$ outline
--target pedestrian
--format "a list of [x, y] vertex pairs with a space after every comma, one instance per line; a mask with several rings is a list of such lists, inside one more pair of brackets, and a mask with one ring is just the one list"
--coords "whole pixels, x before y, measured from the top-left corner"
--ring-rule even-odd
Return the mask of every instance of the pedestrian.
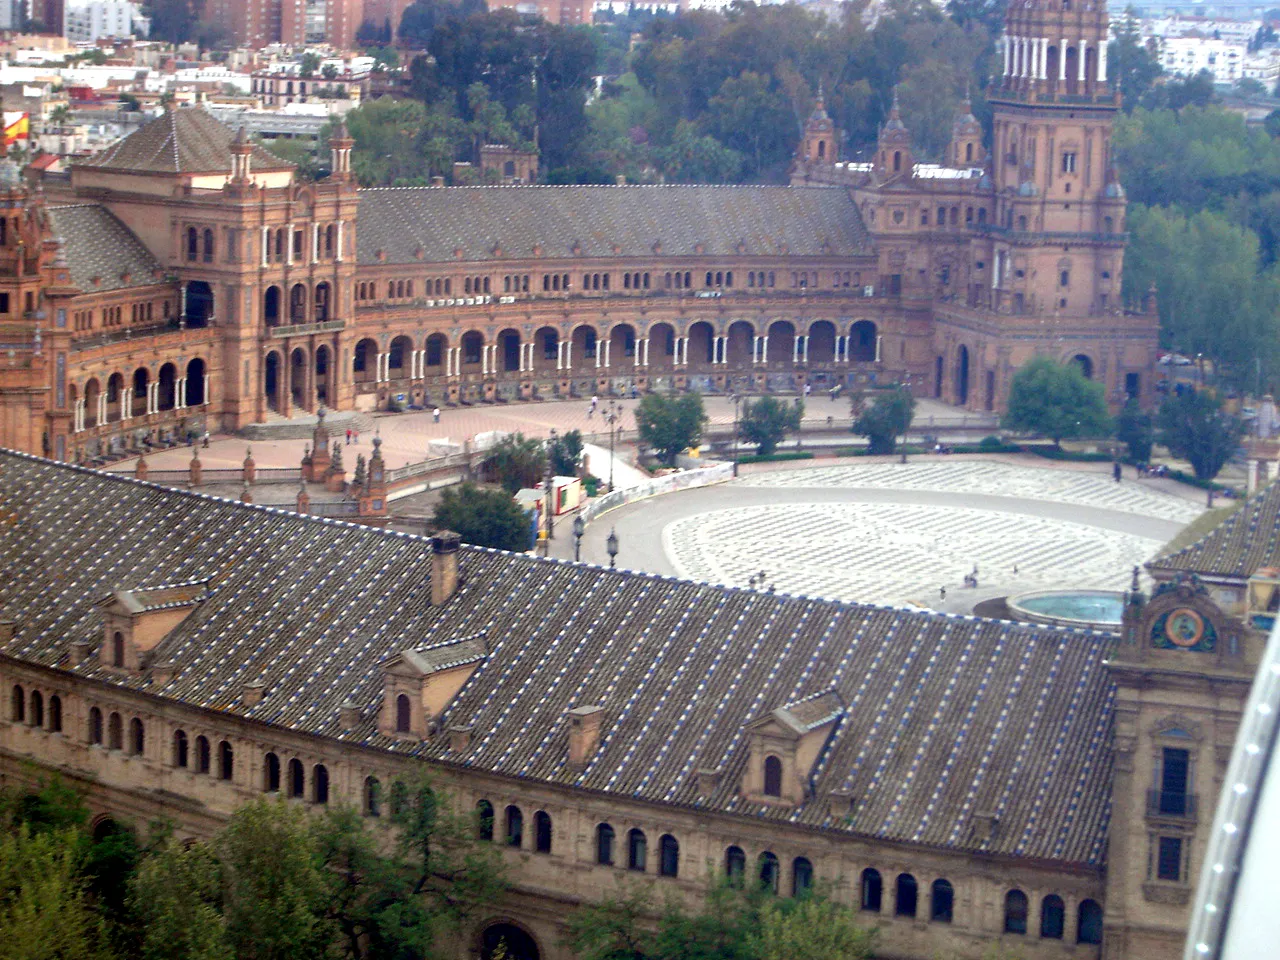
[[346, 445], [350, 445], [352, 438], [352, 431], [350, 428], [346, 428]]
[[804, 386], [804, 396], [807, 398], [811, 395], [811, 384], [807, 383]]
[[203, 436], [203, 448], [208, 449], [210, 442], [210, 435], [207, 429], [206, 429]]
[[357, 446], [359, 443], [359, 436], [358, 429], [353, 429], [353, 441]]
[[592, 395], [590, 403], [590, 409], [592, 413], [597, 408], [598, 402], [598, 395]]
[[1113, 461], [1113, 477], [1115, 482], [1118, 483], [1121, 481], [1122, 469], [1119, 461]]
[[440, 423], [440, 410], [437, 406], [433, 410], [433, 423]]
[[940, 589], [940, 600], [945, 601], [946, 597], [946, 590], [944, 585]]

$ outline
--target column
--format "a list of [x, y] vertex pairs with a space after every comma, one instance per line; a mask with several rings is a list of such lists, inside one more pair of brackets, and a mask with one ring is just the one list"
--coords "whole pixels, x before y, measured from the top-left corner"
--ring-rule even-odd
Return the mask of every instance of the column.
[[565, 352], [565, 371], [568, 372], [572, 370], [572, 341], [570, 340], [564, 342]]
[[108, 421], [108, 399], [104, 390], [98, 397], [98, 407], [96, 419], [99, 425], [104, 424]]
[[759, 351], [760, 337], [753, 334], [752, 351], [752, 363], [755, 364], [759, 362]]
[[1010, 38], [1007, 33], [1000, 38], [1001, 50], [1003, 61], [1003, 76], [1009, 77], [1011, 68], [1011, 55]]
[[182, 377], [177, 379], [175, 386], [175, 406], [178, 410], [186, 408], [185, 397], [187, 377]]
[[294, 225], [290, 222], [286, 228], [286, 263], [292, 265], [294, 261], [293, 258], [293, 241]]
[[689, 363], [688, 354], [690, 338], [686, 336], [683, 340], [682, 345], [682, 365], [687, 367]]
[[766, 334], [760, 338], [761, 347], [760, 352], [760, 363], [763, 364], [767, 363], [767, 352], [769, 336]]
[[1096, 80], [1100, 83], [1105, 83], [1107, 79], [1107, 61], [1108, 45], [1105, 43], [1099, 43], [1098, 67]]
[[807, 333], [803, 339], [803, 345], [802, 360], [807, 364], [809, 360], [809, 336]]
[[1027, 38], [1028, 50], [1028, 67], [1026, 75], [1028, 79], [1035, 79], [1038, 75], [1038, 62], [1037, 64], [1039, 46], [1037, 38]]
[[1088, 40], [1081, 39], [1078, 55], [1078, 82], [1083, 84], [1086, 78], [1086, 56]]
[[268, 266], [269, 242], [270, 229], [265, 226], [262, 229], [261, 242], [262, 247], [261, 256], [261, 266]]
[[344, 226], [343, 222], [339, 219], [337, 233], [337, 238], [336, 260], [340, 263], [343, 259], [343, 250]]
[[83, 428], [83, 412], [85, 403], [84, 398], [77, 398], [73, 410], [73, 419], [72, 432], [80, 432]]
[[611, 367], [611, 339], [606, 339], [603, 341], [604, 351], [604, 367]]
[[842, 363], [846, 360], [846, 335], [837, 335], [836, 342], [836, 358], [837, 362]]
[[877, 334], [875, 348], [875, 362], [877, 363], [881, 362], [882, 335]]
[[148, 405], [147, 414], [153, 414], [158, 413], [158, 393], [159, 385], [158, 381], [152, 381], [148, 386]]
[[799, 334], [793, 337], [793, 363], [799, 363], [801, 358], [802, 338]]
[[318, 257], [320, 242], [320, 227], [318, 223], [313, 223], [312, 236], [311, 263], [314, 264], [318, 262]]
[[648, 365], [644, 358], [644, 354], [647, 348], [647, 339], [637, 341], [635, 350], [634, 365], [637, 368]]
[[648, 368], [649, 362], [649, 350], [650, 338], [646, 337], [643, 342], [644, 344], [644, 366]]
[[461, 358], [461, 346], [456, 346], [451, 348], [453, 368], [452, 373], [453, 376], [460, 376]]
[[1015, 77], [1021, 78], [1026, 75], [1027, 55], [1027, 48], [1026, 39], [1021, 37], [1016, 37], [1016, 43], [1017, 61], [1015, 71]]
[[595, 365], [596, 369], [600, 369], [603, 365], [603, 360], [604, 352], [603, 347], [604, 343], [597, 338], [595, 356]]
[[132, 418], [131, 410], [134, 393], [132, 385], [126, 384], [121, 391], [120, 402], [121, 413], [120, 420], [123, 422]]
[[1068, 42], [1067, 38], [1063, 37], [1060, 42], [1059, 55], [1059, 74], [1057, 79], [1060, 81], [1066, 81], [1066, 54]]
[[1039, 78], [1043, 80], [1047, 78], [1047, 51], [1049, 42], [1047, 38], [1040, 38], [1040, 63]]

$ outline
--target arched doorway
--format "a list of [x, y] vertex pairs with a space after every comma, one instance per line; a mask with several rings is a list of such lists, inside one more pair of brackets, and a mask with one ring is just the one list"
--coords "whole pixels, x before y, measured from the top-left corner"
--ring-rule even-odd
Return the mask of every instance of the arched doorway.
[[280, 323], [281, 313], [281, 295], [280, 288], [274, 285], [267, 288], [264, 294], [263, 309], [264, 323], [268, 326], [275, 326]]
[[1075, 47], [1068, 47], [1065, 58], [1066, 90], [1067, 94], [1076, 94], [1078, 86], [1079, 65], [1079, 50]]
[[264, 393], [268, 408], [279, 413], [280, 407], [280, 357], [278, 353], [273, 351], [266, 356], [264, 364]]
[[697, 368], [703, 368], [711, 365], [714, 361], [714, 331], [710, 323], [703, 321], [698, 321], [690, 325], [688, 333], [688, 357], [690, 366]]
[[610, 346], [608, 356], [609, 365], [614, 369], [628, 367], [634, 365], [636, 345], [636, 335], [634, 327], [628, 324], [620, 324], [613, 327], [609, 332]]
[[649, 367], [652, 372], [658, 373], [671, 371], [674, 367], [675, 357], [675, 331], [671, 324], [663, 322], [654, 324], [648, 329], [647, 336], [649, 341], [648, 354]]
[[848, 354], [850, 360], [856, 362], [874, 362], [876, 358], [877, 327], [875, 323], [869, 320], [861, 320], [853, 324], [850, 335]]
[[553, 373], [557, 368], [559, 345], [559, 335], [555, 329], [548, 327], [542, 327], [535, 334], [534, 359], [534, 370], [541, 374]]
[[767, 359], [768, 363], [792, 363], [794, 358], [795, 331], [794, 326], [788, 321], [779, 320], [772, 323], [768, 328]]
[[512, 923], [506, 922], [499, 922], [486, 927], [481, 938], [481, 960], [540, 960], [540, 953], [535, 940], [528, 932]]
[[329, 404], [329, 374], [331, 366], [331, 352], [329, 346], [321, 345], [316, 348], [314, 366], [315, 386], [317, 403]]
[[957, 354], [955, 390], [955, 398], [957, 405], [963, 406], [968, 403], [969, 395], [969, 381], [970, 363], [969, 352], [966, 346], [960, 345]]
[[483, 334], [477, 331], [469, 331], [461, 338], [461, 369], [467, 372], [480, 372], [483, 368], [482, 364], [485, 342]]
[[598, 355], [601, 348], [595, 327], [583, 324], [574, 328], [571, 334], [571, 341], [573, 345], [572, 355], [581, 365], [592, 366], [603, 359]]
[[329, 318], [330, 296], [330, 286], [328, 282], [320, 282], [314, 289], [314, 323], [326, 322]]
[[447, 346], [447, 339], [445, 335], [437, 333], [428, 337], [425, 344], [425, 357], [424, 357], [426, 372], [432, 375], [441, 375], [444, 371], [444, 362]]
[[519, 332], [513, 329], [505, 329], [498, 334], [498, 341], [501, 370], [505, 372], [520, 372], [520, 353], [521, 341]]
[[356, 383], [370, 383], [375, 382], [378, 353], [377, 344], [371, 339], [366, 338], [358, 342], [355, 348], [353, 366], [353, 378]]
[[291, 403], [295, 406], [306, 407], [306, 383], [309, 363], [306, 351], [302, 348], [294, 348], [290, 358], [290, 393]]
[[200, 406], [206, 401], [206, 365], [204, 360], [200, 358], [194, 358], [187, 364], [184, 397], [184, 405], [188, 407]]
[[130, 408], [132, 416], [136, 417], [145, 415], [147, 410], [147, 397], [150, 380], [149, 371], [145, 368], [138, 368], [133, 374], [132, 394]]
[[185, 319], [188, 327], [205, 327], [214, 315], [214, 295], [209, 283], [202, 281], [189, 281], [186, 288], [186, 314]]
[[97, 378], [91, 378], [84, 387], [84, 421], [86, 428], [98, 426], [98, 411], [101, 389]]
[[165, 363], [160, 369], [158, 376], [157, 402], [156, 409], [160, 411], [166, 411], [174, 409], [177, 400], [176, 393], [176, 386], [177, 376], [176, 367], [171, 363]]
[[412, 350], [412, 342], [408, 336], [400, 336], [393, 339], [389, 347], [387, 365], [387, 377], [391, 380], [398, 380], [407, 378], [410, 373]]
[[1085, 379], [1092, 380], [1094, 368], [1091, 358], [1083, 354], [1077, 354], [1072, 357], [1072, 362], [1078, 366]]
[[289, 306], [289, 324], [301, 324], [306, 322], [307, 306], [307, 292], [304, 284], [298, 283], [291, 288]]
[[121, 398], [125, 390], [125, 384], [123, 374], [116, 372], [109, 377], [107, 388], [107, 422], [117, 422], [121, 417]]
[[828, 365], [834, 362], [835, 356], [835, 326], [829, 321], [822, 320], [812, 323], [809, 327], [807, 353], [810, 365]]
[[749, 322], [740, 320], [731, 324], [727, 332], [726, 353], [727, 365], [735, 369], [749, 368], [753, 360], [755, 331], [753, 327]]

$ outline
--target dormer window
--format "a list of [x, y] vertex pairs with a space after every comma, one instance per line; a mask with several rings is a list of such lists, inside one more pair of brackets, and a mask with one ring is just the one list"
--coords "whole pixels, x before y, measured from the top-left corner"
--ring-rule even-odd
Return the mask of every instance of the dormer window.
[[392, 737], [426, 739], [434, 722], [488, 656], [487, 646], [483, 634], [471, 637], [405, 650], [389, 659], [384, 667], [384, 698], [379, 720], [379, 732]]
[[199, 605], [209, 594], [204, 582], [189, 582], [116, 591], [100, 599], [97, 604], [102, 611], [104, 632], [99, 659], [102, 665], [111, 669], [136, 673], [148, 667], [156, 657], [155, 650]]
[[811, 772], [820, 759], [828, 739], [844, 712], [844, 705], [832, 690], [787, 704], [750, 724], [750, 751], [741, 791], [751, 801], [774, 804], [795, 804], [804, 801]]
[[111, 661], [112, 665], [122, 668], [126, 666], [125, 657], [125, 639], [123, 633], [117, 631], [112, 634], [111, 651]]
[[764, 765], [764, 780], [763, 791], [766, 796], [780, 799], [782, 795], [782, 762], [778, 757], [770, 755], [765, 758]]
[[401, 694], [396, 697], [396, 733], [406, 733], [410, 732], [411, 726], [411, 705], [408, 695]]

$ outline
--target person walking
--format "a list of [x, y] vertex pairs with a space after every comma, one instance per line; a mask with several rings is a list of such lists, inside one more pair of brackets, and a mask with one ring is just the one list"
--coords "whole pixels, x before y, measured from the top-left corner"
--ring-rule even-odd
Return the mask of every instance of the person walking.
[[350, 428], [346, 428], [346, 445], [350, 445], [352, 438], [352, 431]]
[[438, 424], [440, 421], [440, 417], [441, 413], [439, 408], [436, 406], [433, 410], [433, 422]]
[[1115, 482], [1118, 483], [1121, 481], [1122, 469], [1118, 460], [1113, 462], [1113, 477]]

